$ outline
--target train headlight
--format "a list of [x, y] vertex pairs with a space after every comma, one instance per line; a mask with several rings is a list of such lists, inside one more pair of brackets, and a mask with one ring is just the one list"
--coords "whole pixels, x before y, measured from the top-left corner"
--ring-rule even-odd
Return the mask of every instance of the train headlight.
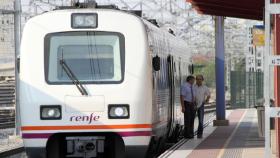
[[129, 110], [129, 105], [125, 105], [119, 104], [121, 105], [109, 105], [108, 108], [108, 117], [111, 119], [128, 119], [130, 117]]
[[62, 116], [61, 111], [61, 106], [59, 105], [42, 105], [40, 108], [40, 116], [41, 120], [57, 120], [61, 119]]
[[93, 13], [73, 13], [71, 16], [71, 24], [72, 28], [76, 29], [79, 28], [96, 28], [97, 26], [97, 14]]
[[119, 116], [123, 116], [125, 113], [125, 111], [123, 107], [118, 107], [116, 108], [115, 108], [113, 112], [114, 112], [115, 115], [119, 117]]

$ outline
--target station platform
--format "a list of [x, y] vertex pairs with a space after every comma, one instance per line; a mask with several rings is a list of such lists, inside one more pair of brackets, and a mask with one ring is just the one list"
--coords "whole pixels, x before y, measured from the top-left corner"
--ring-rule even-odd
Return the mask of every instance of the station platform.
[[160, 156], [160, 158], [168, 157], [169, 158], [233, 158], [264, 158], [264, 137], [259, 137], [258, 130], [258, 126], [257, 109], [238, 109], [236, 110], [227, 110], [227, 118], [230, 122], [229, 126], [215, 126], [211, 123], [206, 127], [204, 129], [203, 139], [196, 138], [187, 140], [186, 138], [183, 143], [175, 148], [170, 149], [163, 154], [165, 156]]
[[[13, 128], [8, 128], [6, 129], [0, 129], [0, 158], [7, 157], [5, 156], [12, 154], [10, 153], [15, 153], [22, 152], [24, 150], [23, 147], [23, 142], [20, 136], [14, 136], [14, 133], [15, 129]], [[16, 158], [15, 156], [14, 158]]]

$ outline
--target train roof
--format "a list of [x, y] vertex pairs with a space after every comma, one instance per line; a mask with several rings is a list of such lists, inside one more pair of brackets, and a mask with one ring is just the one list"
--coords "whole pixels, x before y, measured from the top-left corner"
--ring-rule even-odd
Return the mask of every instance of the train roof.
[[[107, 8], [74, 8], [70, 7], [72, 8], [62, 9], [56, 9], [52, 11], [46, 12], [45, 11], [44, 15], [49, 14], [51, 14], [59, 12], [65, 12], [69, 13], [76, 12], [74, 13], [81, 12], [95, 12], [93, 11], [100, 12], [112, 12], [129, 15], [133, 16], [136, 19], [140, 20], [145, 26], [147, 30], [147, 32], [151, 31], [156, 32], [156, 36], [163, 36], [172, 41], [176, 41], [177, 45], [177, 46], [181, 45], [186, 45], [186, 41], [176, 36], [170, 32], [168, 32], [168, 30], [161, 28], [154, 23], [152, 22], [155, 22], [148, 19], [146, 19], [140, 16], [135, 14], [135, 13], [130, 11], [122, 10]], [[117, 15], [116, 13], [115, 15]]]
[[129, 14], [136, 17], [140, 19], [147, 25], [150, 27], [161, 30], [167, 33], [168, 33], [174, 37], [176, 37], [173, 30], [166, 30], [161, 28], [158, 24], [156, 20], [157, 19], [150, 19], [144, 18], [140, 15], [142, 15], [142, 11], [136, 10], [121, 10], [116, 7], [113, 6], [115, 5], [104, 5], [104, 7], [94, 8], [78, 8], [70, 6], [63, 7], [59, 7], [51, 11], [45, 12], [42, 14], [46, 14], [56, 12], [77, 12], [81, 11], [84, 12], [91, 11], [89, 12], [96, 11], [105, 11], [116, 12], [120, 13]]

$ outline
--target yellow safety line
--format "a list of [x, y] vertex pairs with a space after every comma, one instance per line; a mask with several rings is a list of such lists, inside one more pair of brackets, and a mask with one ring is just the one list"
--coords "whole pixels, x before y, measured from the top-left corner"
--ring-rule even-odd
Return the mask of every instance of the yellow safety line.
[[223, 147], [220, 151], [217, 157], [218, 158], [222, 158], [223, 154], [224, 156], [225, 150], [231, 140], [235, 134], [238, 128], [242, 122], [244, 118], [245, 117], [248, 110], [246, 110], [243, 115], [242, 117], [238, 123], [234, 130], [230, 136], [227, 140]]

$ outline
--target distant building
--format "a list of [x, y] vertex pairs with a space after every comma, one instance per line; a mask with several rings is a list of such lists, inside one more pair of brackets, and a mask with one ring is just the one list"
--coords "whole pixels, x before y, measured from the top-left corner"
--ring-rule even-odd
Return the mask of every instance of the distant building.
[[192, 57], [192, 61], [195, 63], [206, 63], [215, 59], [215, 54], [213, 53], [209, 53], [205, 54], [197, 53], [198, 54], [193, 54]]
[[[14, 51], [14, 20], [13, 15], [5, 14], [0, 14], [0, 76], [13, 76], [14, 74]], [[1, 0], [0, 3], [0, 9], [13, 10], [13, 0]]]

